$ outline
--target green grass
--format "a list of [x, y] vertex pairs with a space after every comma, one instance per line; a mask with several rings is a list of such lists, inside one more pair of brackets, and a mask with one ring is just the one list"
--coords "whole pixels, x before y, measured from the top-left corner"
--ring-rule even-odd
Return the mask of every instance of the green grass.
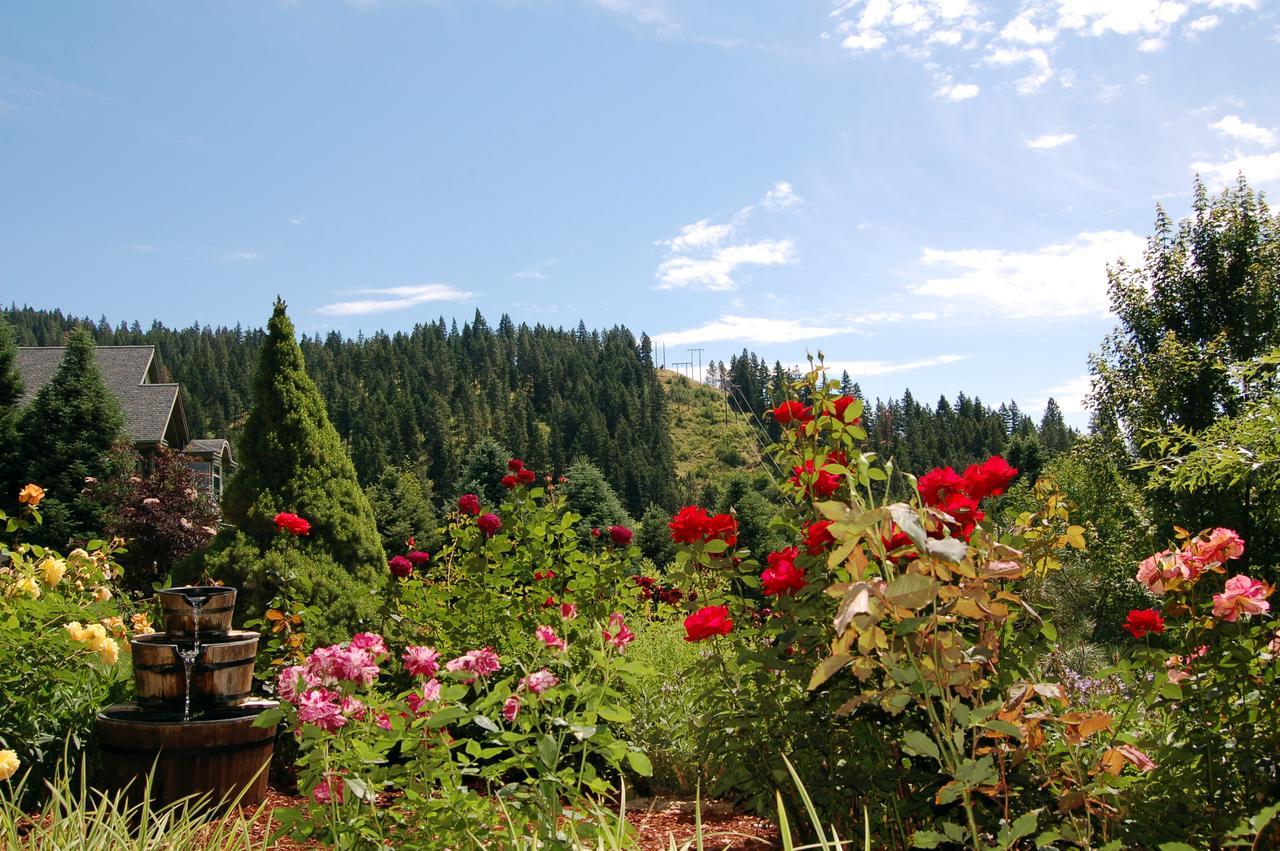
[[669, 429], [675, 451], [676, 471], [682, 482], [687, 482], [695, 492], [706, 482], [719, 483], [731, 475], [765, 470], [767, 462], [762, 451], [764, 438], [751, 415], [737, 413], [731, 410], [723, 393], [716, 389], [690, 380], [672, 371], [660, 370], [659, 377], [667, 393]]

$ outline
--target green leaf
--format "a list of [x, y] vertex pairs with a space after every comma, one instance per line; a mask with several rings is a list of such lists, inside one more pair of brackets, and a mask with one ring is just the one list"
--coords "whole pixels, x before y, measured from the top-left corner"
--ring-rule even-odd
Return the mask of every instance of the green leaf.
[[631, 769], [637, 774], [643, 777], [650, 777], [653, 773], [653, 767], [651, 761], [647, 755], [641, 751], [633, 750], [627, 752], [627, 761]]
[[1163, 684], [1159, 691], [1160, 696], [1168, 699], [1179, 700], [1183, 697], [1182, 689], [1179, 683], [1169, 681]]
[[896, 503], [887, 507], [887, 511], [895, 524], [908, 536], [919, 552], [927, 552], [927, 539], [918, 515], [915, 510], [905, 503]]
[[1194, 847], [1186, 843], [1175, 841], [1173, 842], [1162, 843], [1159, 847], [1160, 851], [1197, 851]]
[[603, 705], [598, 711], [598, 715], [608, 721], [622, 723], [630, 722], [633, 716], [630, 710], [624, 707], [620, 707], [609, 705]]
[[500, 729], [497, 724], [486, 716], [482, 715], [477, 715], [472, 719], [475, 724], [483, 729], [492, 733], [498, 733]]
[[940, 540], [928, 540], [927, 545], [929, 553], [951, 563], [960, 563], [968, 553], [968, 545], [958, 538], [945, 538]]
[[897, 606], [908, 608], [918, 608], [930, 602], [935, 597], [935, 584], [932, 579], [923, 575], [914, 573], [907, 573], [896, 578], [885, 587], [885, 598]]
[[950, 841], [946, 835], [935, 831], [927, 830], [917, 830], [912, 838], [912, 847], [930, 849], [939, 847], [941, 845]]
[[824, 501], [816, 504], [815, 507], [824, 519], [830, 520], [838, 522], [844, 519], [849, 513], [849, 508], [845, 503], [837, 501]]
[[814, 670], [806, 690], [812, 691], [821, 685], [832, 676], [852, 661], [852, 656], [848, 654], [837, 654], [822, 661]]
[[545, 766], [551, 769], [555, 768], [558, 757], [558, 749], [554, 740], [549, 734], [544, 734], [537, 739], [537, 748], [539, 755]]
[[1036, 809], [1024, 814], [1016, 819], [1012, 825], [1012, 839], [1018, 839], [1030, 835], [1037, 827], [1040, 809]]
[[902, 735], [903, 748], [909, 755], [928, 756], [936, 760], [940, 760], [940, 753], [936, 743], [932, 739], [922, 732], [917, 730], [911, 730]]

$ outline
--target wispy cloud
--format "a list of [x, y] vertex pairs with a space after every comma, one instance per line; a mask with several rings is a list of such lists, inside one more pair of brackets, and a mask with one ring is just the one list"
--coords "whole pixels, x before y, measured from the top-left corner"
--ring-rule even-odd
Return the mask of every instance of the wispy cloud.
[[781, 211], [803, 203], [788, 181], [777, 181], [758, 202], [741, 208], [730, 221], [717, 223], [707, 218], [682, 226], [676, 236], [657, 243], [669, 247], [669, 254], [657, 267], [658, 290], [697, 287], [718, 291], [737, 289], [736, 271], [745, 266], [776, 266], [795, 262], [795, 243], [790, 239], [743, 239], [741, 234], [755, 210]]
[[1032, 400], [1029, 404], [1029, 408], [1033, 410], [1038, 409], [1042, 410], [1050, 398], [1056, 401], [1064, 414], [1082, 414], [1086, 411], [1085, 400], [1092, 386], [1092, 379], [1090, 375], [1086, 374], [1068, 380], [1044, 391], [1042, 397]]
[[1069, 241], [1031, 250], [974, 249], [959, 250], [924, 249], [920, 262], [926, 266], [946, 268], [947, 273], [907, 287], [911, 292], [982, 311], [983, 315], [1046, 319], [1090, 315], [1101, 316], [1109, 313], [1106, 266], [1119, 259], [1140, 260], [1147, 241], [1143, 237], [1128, 231], [1083, 232]]
[[656, 342], [674, 345], [731, 341], [739, 341], [759, 344], [782, 343], [826, 337], [850, 331], [850, 327], [820, 326], [797, 320], [729, 315], [723, 315], [719, 319], [691, 329], [661, 333], [653, 338]]
[[289, 216], [288, 221], [291, 225], [298, 226], [305, 224], [308, 220], [308, 217], [300, 215]]
[[1280, 181], [1280, 151], [1266, 154], [1238, 156], [1218, 163], [1203, 161], [1193, 162], [1190, 167], [1192, 171], [1198, 174], [1212, 187], [1219, 188], [1234, 182], [1238, 174], [1243, 173], [1250, 182], [1256, 184], [1270, 183]]
[[1026, 147], [1037, 150], [1043, 150], [1056, 148], [1071, 142], [1077, 138], [1075, 134], [1071, 133], [1054, 133], [1042, 135], [1026, 141]]
[[829, 374], [839, 374], [846, 370], [855, 381], [863, 377], [871, 377], [905, 372], [947, 365], [966, 359], [967, 355], [945, 354], [909, 361], [888, 361], [876, 360], [854, 361], [826, 361], [825, 366]]
[[1228, 115], [1208, 126], [1236, 140], [1271, 148], [1277, 141], [1277, 132], [1243, 120], [1236, 115]]
[[253, 250], [232, 250], [221, 253], [218, 259], [222, 262], [226, 263], [241, 262], [251, 262], [259, 260], [263, 257], [260, 252]]
[[967, 100], [978, 96], [981, 91], [980, 85], [969, 83], [954, 83], [949, 74], [943, 80], [935, 91], [935, 95], [944, 99], [955, 102]]
[[474, 297], [473, 293], [462, 291], [448, 284], [425, 284], [398, 287], [362, 289], [339, 294], [352, 295], [381, 296], [376, 298], [334, 302], [317, 308], [317, 313], [339, 316], [363, 315], [400, 310], [426, 303], [441, 301], [463, 301]]

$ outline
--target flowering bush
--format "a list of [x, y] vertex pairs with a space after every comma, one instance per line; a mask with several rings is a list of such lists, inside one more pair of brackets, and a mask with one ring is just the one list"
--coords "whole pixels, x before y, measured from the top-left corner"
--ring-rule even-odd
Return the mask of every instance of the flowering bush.
[[629, 622], [639, 607], [638, 589], [626, 579], [639, 555], [626, 534], [609, 532], [605, 546], [581, 541], [575, 528], [580, 518], [564, 509], [554, 486], [541, 487], [514, 458], [507, 502], [486, 509], [474, 495], [464, 495], [446, 527], [441, 548], [435, 553], [412, 552], [392, 557], [384, 632], [355, 634], [348, 642], [317, 648], [299, 662], [280, 667], [274, 690], [285, 703], [278, 714], [265, 716], [263, 724], [284, 719], [300, 743], [299, 787], [311, 800], [310, 812], [296, 814], [287, 822], [297, 837], [316, 835], [343, 846], [362, 836], [398, 845], [433, 833], [444, 847], [464, 836], [484, 838], [493, 827], [511, 823], [549, 843], [563, 843], [563, 815], [595, 807], [624, 768], [643, 775], [652, 771], [648, 758], [615, 730], [632, 719], [621, 697], [641, 668], [624, 656], [635, 635]]
[[[31, 769], [36, 777], [51, 775], [68, 739], [73, 752], [83, 749], [96, 712], [106, 703], [120, 695], [126, 678], [119, 660], [131, 632], [151, 632], [148, 617], [121, 607], [126, 603], [116, 584], [121, 572], [114, 559], [122, 542], [93, 540], [65, 555], [20, 540], [23, 532], [40, 524], [41, 487], [28, 483], [19, 494], [20, 512], [12, 517], [0, 510], [0, 521], [11, 540], [0, 543], [0, 598], [5, 616], [0, 617], [0, 737], [0, 769], [10, 775]], [[39, 794], [41, 783], [28, 782], [28, 794]]]

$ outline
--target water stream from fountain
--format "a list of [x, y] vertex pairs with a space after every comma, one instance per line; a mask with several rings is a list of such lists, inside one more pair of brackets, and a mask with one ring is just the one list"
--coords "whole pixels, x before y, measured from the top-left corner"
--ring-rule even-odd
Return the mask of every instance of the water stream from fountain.
[[200, 624], [200, 610], [209, 597], [188, 596], [187, 598], [192, 608], [193, 632], [193, 643], [190, 649], [184, 650], [179, 646], [175, 646], [176, 651], [182, 662], [184, 670], [184, 699], [183, 718], [184, 722], [190, 720], [191, 675], [195, 663], [198, 659], [200, 650], [199, 636]]

